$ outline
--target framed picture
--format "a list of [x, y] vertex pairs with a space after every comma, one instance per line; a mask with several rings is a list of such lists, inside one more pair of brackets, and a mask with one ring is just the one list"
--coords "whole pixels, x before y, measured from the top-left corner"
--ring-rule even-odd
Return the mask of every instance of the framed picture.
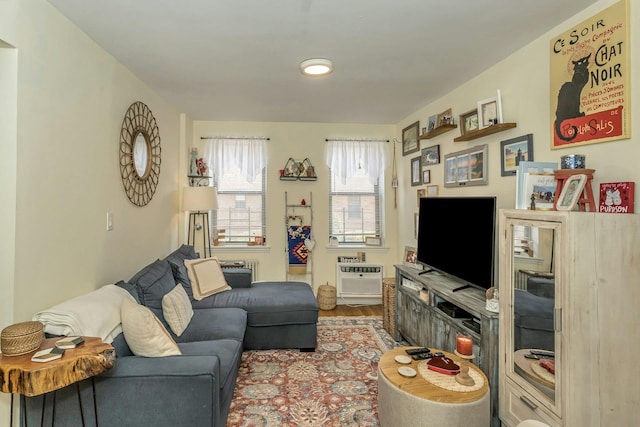
[[415, 212], [417, 213], [414, 213], [414, 235], [417, 240], [418, 237], [419, 217], [419, 213]]
[[439, 192], [439, 186], [437, 185], [428, 185], [426, 188], [426, 195], [429, 197], [438, 196]]
[[255, 236], [254, 239], [255, 245], [262, 246], [264, 245], [264, 236]]
[[472, 131], [478, 130], [478, 109], [473, 109], [459, 116], [459, 119], [461, 135], [465, 135], [467, 132]]
[[445, 187], [454, 187], [480, 185], [488, 185], [487, 161], [488, 157], [488, 147], [485, 143], [484, 145], [474, 147], [445, 155]]
[[423, 170], [422, 173], [422, 184], [429, 184], [430, 182], [430, 170]]
[[504, 176], [516, 175], [516, 171], [521, 161], [533, 161], [533, 138], [532, 134], [528, 134], [522, 136], [503, 141], [501, 141], [501, 175]]
[[435, 145], [422, 149], [421, 154], [422, 160], [421, 158], [421, 163], [423, 167], [428, 165], [439, 164], [440, 162], [440, 145]]
[[503, 123], [502, 111], [500, 95], [500, 91], [499, 90], [497, 96], [478, 101], [477, 108], [479, 128], [482, 129], [499, 123]]
[[427, 131], [431, 131], [435, 129], [437, 126], [437, 115], [433, 115], [428, 118], [428, 124]]
[[451, 107], [450, 108], [437, 115], [437, 117], [436, 128], [444, 125], [448, 125], [453, 124], [452, 111]]
[[559, 211], [569, 211], [574, 210], [583, 191], [588, 177], [584, 174], [576, 174], [567, 179], [562, 189], [560, 196], [556, 205], [556, 209]]
[[419, 268], [421, 269], [417, 263], [417, 252], [415, 247], [405, 246], [404, 252], [403, 263], [404, 265], [415, 268]]
[[366, 237], [365, 238], [365, 245], [368, 246], [381, 246], [382, 242], [381, 243], [381, 238], [376, 236], [368, 236]]
[[419, 130], [419, 121], [418, 121], [404, 128], [402, 132], [402, 148], [403, 156], [419, 151], [419, 142], [418, 138]]
[[421, 171], [421, 156], [411, 159], [411, 185], [413, 186], [422, 185]]
[[418, 189], [417, 192], [417, 204], [418, 208], [420, 204], [420, 200], [422, 197], [426, 197], [426, 189]]

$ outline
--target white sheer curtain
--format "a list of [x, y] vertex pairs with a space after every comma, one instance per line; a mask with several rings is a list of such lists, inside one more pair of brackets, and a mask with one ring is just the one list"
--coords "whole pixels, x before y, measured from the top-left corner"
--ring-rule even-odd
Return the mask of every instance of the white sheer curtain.
[[349, 140], [331, 140], [327, 142], [326, 151], [326, 162], [333, 174], [340, 178], [342, 184], [346, 184], [347, 180], [352, 177], [357, 170], [364, 169], [368, 175], [370, 183], [375, 184], [380, 176], [384, 171], [387, 161], [385, 141]]
[[204, 147], [203, 158], [210, 169], [220, 177], [224, 176], [225, 168], [231, 166], [237, 166], [245, 177], [249, 183], [253, 183], [256, 177], [261, 174], [262, 170], [267, 164], [268, 160], [267, 149], [267, 139], [217, 139], [211, 138], [206, 140]]

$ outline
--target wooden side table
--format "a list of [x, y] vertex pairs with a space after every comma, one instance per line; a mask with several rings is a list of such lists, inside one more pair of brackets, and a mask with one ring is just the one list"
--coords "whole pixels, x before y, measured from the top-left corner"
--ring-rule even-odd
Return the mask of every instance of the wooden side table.
[[[26, 408], [26, 396], [32, 397], [44, 394], [43, 411], [47, 394], [75, 383], [77, 387], [78, 396], [80, 400], [79, 382], [85, 379], [93, 377], [113, 367], [115, 360], [115, 349], [109, 344], [104, 343], [100, 338], [92, 337], [84, 337], [85, 343], [77, 348], [66, 350], [62, 358], [53, 361], [42, 363], [30, 361], [35, 352], [18, 356], [0, 356], [0, 391], [12, 394], [11, 403], [10, 425], [13, 426], [13, 395], [18, 393], [21, 397], [21, 405]], [[61, 338], [51, 338], [43, 341], [39, 350], [55, 347], [55, 342]], [[92, 381], [94, 408], [97, 427], [97, 407], [95, 397], [95, 385]], [[81, 403], [80, 406], [82, 423], [84, 427], [84, 416]], [[55, 410], [55, 393], [54, 395], [54, 412]], [[55, 411], [52, 417], [55, 418]]]

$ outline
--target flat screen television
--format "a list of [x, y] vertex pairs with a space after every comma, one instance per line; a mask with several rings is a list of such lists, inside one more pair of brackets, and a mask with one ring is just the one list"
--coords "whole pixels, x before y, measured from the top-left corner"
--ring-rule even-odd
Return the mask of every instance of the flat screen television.
[[494, 285], [494, 261], [496, 218], [496, 197], [479, 197], [424, 197], [420, 199], [417, 251], [417, 260], [426, 267], [425, 272], [432, 269], [453, 277], [463, 282], [462, 286], [472, 286], [486, 290]]

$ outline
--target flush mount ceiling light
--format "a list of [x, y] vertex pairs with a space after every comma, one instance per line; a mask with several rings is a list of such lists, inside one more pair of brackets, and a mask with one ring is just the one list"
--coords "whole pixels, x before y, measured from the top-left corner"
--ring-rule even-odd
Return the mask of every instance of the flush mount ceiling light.
[[315, 58], [306, 60], [300, 63], [300, 68], [303, 74], [310, 76], [319, 76], [328, 74], [333, 71], [333, 63], [331, 60], [319, 58]]

